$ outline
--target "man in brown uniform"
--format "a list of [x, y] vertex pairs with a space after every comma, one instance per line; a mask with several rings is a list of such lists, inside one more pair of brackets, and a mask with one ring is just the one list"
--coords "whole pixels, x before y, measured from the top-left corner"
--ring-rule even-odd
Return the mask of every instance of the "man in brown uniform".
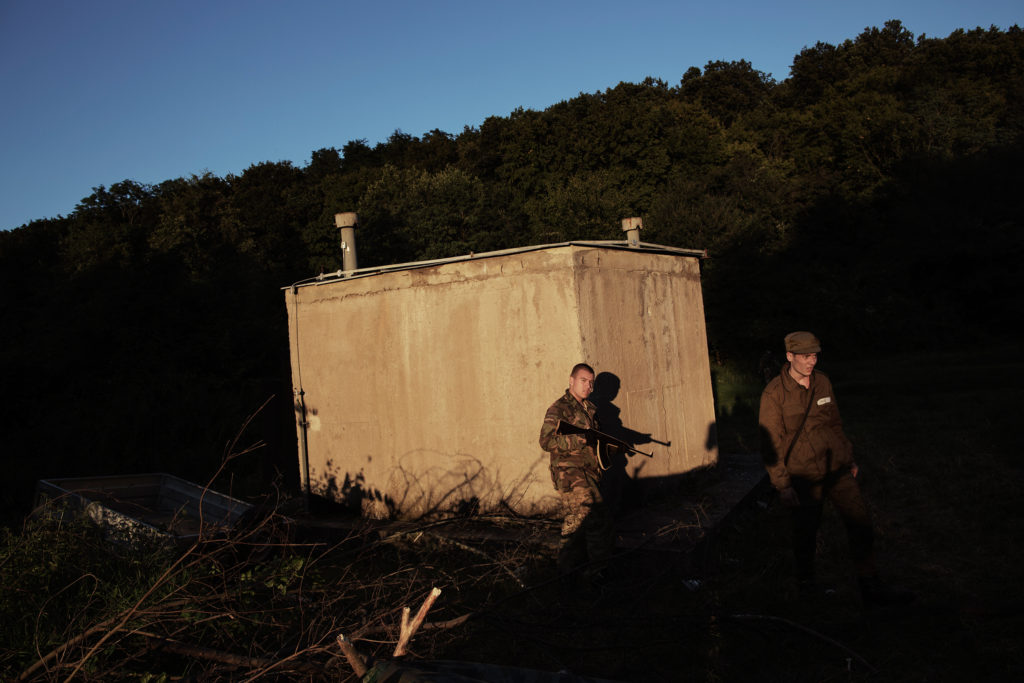
[[541, 447], [550, 454], [550, 468], [553, 484], [562, 497], [563, 519], [558, 557], [558, 569], [564, 576], [585, 563], [584, 578], [592, 582], [599, 582], [606, 562], [612, 551], [611, 527], [600, 489], [601, 469], [597, 460], [596, 444], [589, 443], [585, 435], [564, 435], [556, 433], [560, 420], [581, 428], [597, 428], [595, 417], [596, 406], [588, 399], [593, 390], [595, 374], [589, 365], [581, 363], [573, 367], [566, 392], [548, 408], [544, 418], [539, 440]]
[[830, 379], [815, 368], [821, 347], [819, 340], [811, 332], [799, 331], [785, 336], [786, 364], [762, 392], [759, 414], [766, 468], [783, 504], [793, 510], [793, 545], [801, 594], [808, 597], [815, 593], [814, 562], [817, 536], [824, 498], [828, 498], [844, 522], [865, 602], [880, 604], [906, 603], [914, 598], [909, 592], [884, 585], [879, 579], [874, 560], [872, 522], [857, 481], [858, 467], [853, 458], [852, 444], [845, 436]]

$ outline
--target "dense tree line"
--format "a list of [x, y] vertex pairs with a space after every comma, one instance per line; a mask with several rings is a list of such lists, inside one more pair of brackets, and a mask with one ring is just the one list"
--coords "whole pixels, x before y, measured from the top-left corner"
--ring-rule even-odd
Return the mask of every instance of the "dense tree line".
[[207, 174], [145, 185], [130, 180], [96, 189], [69, 216], [37, 221], [0, 234], [0, 309], [5, 329], [0, 359], [5, 385], [3, 445], [11, 476], [3, 490], [5, 511], [22, 508], [34, 477], [164, 469], [200, 479], [248, 414], [270, 394], [277, 397], [253, 428], [272, 453], [236, 476], [266, 482], [278, 468], [292, 478], [294, 451], [283, 285], [341, 266], [334, 212], [356, 210], [361, 267], [578, 239], [621, 239], [620, 218], [644, 217], [643, 241], [709, 250], [703, 268], [710, 341], [717, 359], [754, 357], [792, 326], [813, 327], [846, 353], [871, 353], [1004, 337], [1021, 312], [1019, 297], [1024, 174], [1024, 35], [1019, 28], [960, 30], [945, 38], [917, 37], [895, 20], [838, 45], [819, 43], [794, 56], [790, 77], [778, 83], [743, 60], [689, 68], [675, 86], [653, 78], [571, 98], [541, 111], [519, 109], [453, 135], [436, 129], [418, 137], [398, 131], [379, 145], [360, 140], [312, 152], [310, 163], [262, 162], [223, 178]]

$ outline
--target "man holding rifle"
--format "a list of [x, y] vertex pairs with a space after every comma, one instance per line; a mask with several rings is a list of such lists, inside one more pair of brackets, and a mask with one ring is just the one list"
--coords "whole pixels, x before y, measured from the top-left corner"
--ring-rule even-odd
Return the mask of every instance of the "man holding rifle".
[[602, 583], [604, 567], [613, 549], [612, 531], [609, 516], [600, 491], [601, 467], [598, 458], [598, 444], [584, 433], [570, 434], [560, 433], [559, 426], [561, 422], [585, 430], [597, 429], [595, 417], [596, 407], [588, 398], [593, 390], [595, 373], [589, 365], [581, 362], [572, 368], [567, 391], [547, 409], [538, 442], [550, 455], [550, 469], [553, 483], [562, 498], [563, 518], [557, 564], [560, 572], [565, 578], [575, 569], [584, 564], [583, 577], [591, 585]]

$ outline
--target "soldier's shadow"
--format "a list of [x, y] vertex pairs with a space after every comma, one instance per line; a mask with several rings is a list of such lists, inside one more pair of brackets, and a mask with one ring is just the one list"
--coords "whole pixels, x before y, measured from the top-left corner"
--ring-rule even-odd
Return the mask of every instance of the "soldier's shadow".
[[[638, 432], [625, 426], [620, 418], [621, 410], [614, 402], [621, 389], [621, 379], [612, 372], [601, 372], [595, 378], [594, 389], [589, 399], [596, 407], [595, 416], [599, 426], [599, 430], [634, 447], [652, 442], [651, 434]], [[627, 455], [616, 449], [607, 449], [602, 445], [610, 466], [603, 474], [601, 484], [601, 492], [612, 515], [617, 516], [640, 507], [642, 498], [638, 482], [629, 476], [626, 470]]]

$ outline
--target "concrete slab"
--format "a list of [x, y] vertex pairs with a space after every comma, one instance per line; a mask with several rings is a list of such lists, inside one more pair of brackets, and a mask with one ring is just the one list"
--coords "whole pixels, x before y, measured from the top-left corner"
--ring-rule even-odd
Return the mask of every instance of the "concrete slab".
[[720, 454], [718, 464], [690, 474], [688, 481], [680, 482], [680, 491], [623, 516], [616, 523], [616, 548], [621, 552], [635, 551], [655, 556], [651, 560], [657, 565], [672, 564], [676, 570], [686, 574], [699, 575], [713, 570], [713, 549], [719, 533], [735, 512], [751, 502], [768, 484], [766, 472], [759, 454]]

